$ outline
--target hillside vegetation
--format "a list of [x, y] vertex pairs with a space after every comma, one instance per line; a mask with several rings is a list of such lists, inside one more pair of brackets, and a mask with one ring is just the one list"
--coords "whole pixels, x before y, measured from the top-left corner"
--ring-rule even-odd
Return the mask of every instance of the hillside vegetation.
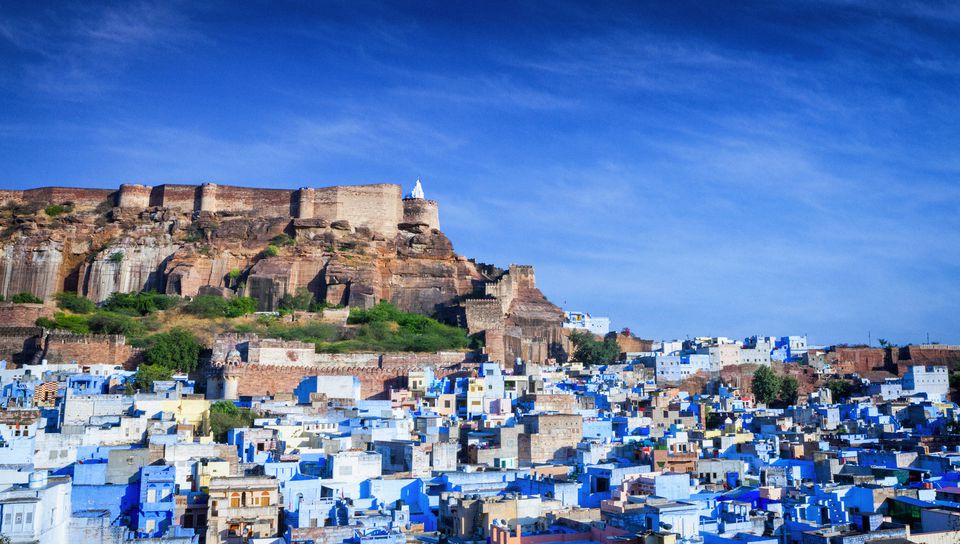
[[[429, 317], [402, 311], [390, 303], [382, 302], [368, 310], [352, 309], [344, 326], [309, 320], [293, 323], [280, 319], [287, 310], [278, 315], [254, 315], [256, 305], [252, 299], [245, 297], [226, 299], [214, 296], [197, 296], [189, 300], [153, 292], [115, 293], [99, 306], [87, 299], [74, 293], [61, 293], [56, 296], [59, 310], [52, 318], [40, 318], [36, 325], [51, 329], [63, 330], [78, 334], [124, 334], [132, 345], [149, 349], [171, 333], [186, 333], [200, 342], [209, 344], [215, 334], [224, 332], [255, 333], [262, 337], [313, 343], [318, 352], [333, 353], [368, 351], [386, 352], [393, 351], [425, 352], [468, 349], [473, 344], [464, 329], [443, 324]], [[158, 365], [158, 361], [150, 361], [159, 370], [163, 366], [168, 370], [185, 370], [180, 364]], [[321, 310], [325, 305], [288, 303], [292, 307], [309, 306]]]

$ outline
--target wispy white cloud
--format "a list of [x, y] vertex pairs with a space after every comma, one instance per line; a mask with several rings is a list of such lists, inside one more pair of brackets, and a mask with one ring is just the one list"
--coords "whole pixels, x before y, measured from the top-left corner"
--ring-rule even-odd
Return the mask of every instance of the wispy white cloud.
[[177, 9], [177, 3], [142, 2], [105, 6], [94, 4], [45, 12], [43, 18], [24, 18], [10, 17], [0, 21], [0, 36], [27, 54], [19, 67], [7, 73], [7, 86], [19, 85], [21, 91], [30, 92], [37, 90], [61, 99], [78, 100], [99, 96], [119, 85], [119, 76], [136, 56], [156, 47], [173, 52], [202, 42], [204, 38], [185, 15]]

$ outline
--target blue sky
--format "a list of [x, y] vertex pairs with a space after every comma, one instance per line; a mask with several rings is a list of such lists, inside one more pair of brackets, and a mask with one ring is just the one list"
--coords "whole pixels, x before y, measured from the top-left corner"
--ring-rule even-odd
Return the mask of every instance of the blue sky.
[[809, 333], [812, 342], [865, 342], [868, 333], [897, 342], [960, 342], [960, 7], [955, 3], [837, 2], [662, 2], [628, 7], [620, 4], [457, 2], [377, 4], [353, 1], [341, 3], [74, 3], [4, 2], [0, 10], [0, 188], [54, 185], [115, 186], [121, 183], [212, 182], [278, 187], [424, 180], [427, 196], [441, 201], [441, 223], [460, 253], [496, 264], [535, 264], [540, 287], [556, 303], [609, 317], [643, 337]]

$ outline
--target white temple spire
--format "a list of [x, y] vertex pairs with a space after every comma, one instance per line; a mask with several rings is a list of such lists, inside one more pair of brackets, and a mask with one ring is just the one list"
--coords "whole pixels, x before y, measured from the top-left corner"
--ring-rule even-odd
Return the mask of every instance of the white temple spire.
[[411, 198], [416, 199], [425, 199], [423, 188], [422, 187], [420, 178], [418, 177], [415, 185], [411, 193]]

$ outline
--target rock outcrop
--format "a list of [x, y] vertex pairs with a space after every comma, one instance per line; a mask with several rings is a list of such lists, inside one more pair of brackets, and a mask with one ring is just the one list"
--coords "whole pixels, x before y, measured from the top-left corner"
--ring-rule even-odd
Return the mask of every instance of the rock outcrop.
[[0, 296], [29, 292], [48, 300], [58, 291], [76, 291], [100, 303], [112, 293], [151, 290], [191, 297], [208, 290], [252, 296], [262, 311], [275, 310], [283, 296], [308, 291], [315, 300], [364, 308], [386, 299], [406, 311], [438, 316], [464, 326], [468, 322], [464, 300], [488, 297], [500, 298], [490, 318], [498, 323], [483, 326], [512, 348], [494, 347], [487, 351], [499, 358], [514, 356], [542, 359], [551, 354], [549, 346], [557, 342], [563, 314], [534, 287], [529, 267], [512, 267], [509, 272], [478, 264], [455, 253], [451, 241], [440, 231], [437, 203], [423, 198], [401, 198], [400, 186], [384, 185], [288, 190], [263, 190], [207, 184], [202, 186], [122, 186], [119, 191], [56, 188], [0, 192]]

